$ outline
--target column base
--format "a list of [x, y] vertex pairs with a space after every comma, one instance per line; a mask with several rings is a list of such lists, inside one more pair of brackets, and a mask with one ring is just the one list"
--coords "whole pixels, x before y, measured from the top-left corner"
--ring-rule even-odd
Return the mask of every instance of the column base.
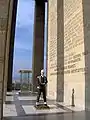
[[12, 84], [8, 86], [7, 87], [7, 92], [11, 92], [12, 90]]

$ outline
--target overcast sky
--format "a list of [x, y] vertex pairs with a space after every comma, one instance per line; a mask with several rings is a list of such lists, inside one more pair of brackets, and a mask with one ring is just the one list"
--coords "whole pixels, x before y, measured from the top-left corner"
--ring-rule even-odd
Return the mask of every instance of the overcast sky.
[[[23, 69], [31, 69], [32, 67], [32, 54], [33, 38], [33, 32], [34, 16], [34, 0], [18, 0], [17, 16], [16, 23], [15, 41], [14, 50], [14, 55], [13, 70], [13, 75], [14, 79], [17, 79], [19, 77], [18, 70]], [[45, 57], [44, 57], [45, 59], [47, 58]]]

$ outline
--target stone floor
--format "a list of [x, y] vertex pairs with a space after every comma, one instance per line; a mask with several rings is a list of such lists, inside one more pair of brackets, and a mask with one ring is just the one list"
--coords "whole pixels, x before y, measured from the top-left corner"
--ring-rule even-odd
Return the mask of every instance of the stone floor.
[[[49, 109], [43, 110], [38, 110], [34, 107], [36, 100], [36, 96], [34, 95], [24, 96], [20, 96], [15, 92], [13, 93], [8, 93], [7, 96], [6, 101], [3, 106], [4, 107], [3, 112], [4, 119], [2, 120], [51, 120], [49, 119], [56, 120], [90, 120], [90, 113], [88, 112], [82, 111], [77, 109], [69, 108], [60, 103], [58, 104], [53, 100], [47, 100], [47, 102], [50, 108], [50, 111]], [[42, 104], [42, 99], [40, 101]]]

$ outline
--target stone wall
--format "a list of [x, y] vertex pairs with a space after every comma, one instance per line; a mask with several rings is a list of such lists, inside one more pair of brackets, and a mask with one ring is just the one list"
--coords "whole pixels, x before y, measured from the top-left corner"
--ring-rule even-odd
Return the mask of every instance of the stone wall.
[[72, 101], [72, 90], [74, 87], [75, 93], [75, 104], [76, 106], [85, 107], [85, 65], [84, 48], [84, 39], [83, 22], [83, 15], [82, 0], [64, 0], [64, 101], [66, 104], [71, 105]]
[[82, 107], [82, 109], [87, 108], [90, 104], [90, 99], [89, 95], [90, 91], [89, 85], [90, 86], [89, 78], [90, 78], [89, 74], [90, 68], [90, 63], [89, 65], [90, 58], [89, 53], [90, 49], [89, 45], [90, 41], [89, 39], [90, 33], [90, 23], [89, 8], [90, 4], [89, 0], [63, 0], [65, 1], [57, 0], [49, 0], [48, 3], [48, 64], [47, 73], [48, 79], [47, 96], [52, 99], [57, 99], [57, 101], [62, 101], [66, 104], [71, 105], [72, 103], [72, 90], [73, 88], [75, 92], [74, 95], [75, 101], [74, 101], [76, 106]]

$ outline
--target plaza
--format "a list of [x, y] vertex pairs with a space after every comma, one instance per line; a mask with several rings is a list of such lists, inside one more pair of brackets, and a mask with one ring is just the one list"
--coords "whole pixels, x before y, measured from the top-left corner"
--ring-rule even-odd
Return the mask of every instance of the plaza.
[[[50, 109], [37, 110], [34, 106], [35, 106], [36, 102], [36, 94], [29, 93], [31, 94], [29, 95], [20, 95], [19, 96], [18, 91], [14, 91], [10, 92], [7, 92], [6, 101], [3, 106], [3, 114], [4, 120], [10, 120], [23, 119], [21, 120], [26, 119], [24, 120], [32, 119], [30, 120], [35, 119], [43, 119], [47, 120], [51, 118], [54, 120], [60, 120], [58, 119], [62, 118], [62, 120], [66, 120], [67, 117], [65, 118], [65, 116], [66, 116], [70, 116], [71, 117], [69, 120], [72, 118], [72, 114], [75, 115], [75, 120], [77, 119], [78, 115], [83, 114], [84, 118], [85, 116], [85, 111], [82, 111], [82, 109], [78, 108], [75, 107], [75, 108], [68, 106], [66, 106], [61, 103], [56, 102], [55, 100], [51, 100], [47, 99], [47, 104], [49, 105]], [[43, 103], [43, 99], [41, 96], [40, 101], [40, 103]], [[66, 115], [64, 116], [64, 113]], [[80, 120], [82, 118], [81, 116]], [[85, 118], [82, 119], [85, 120]]]

